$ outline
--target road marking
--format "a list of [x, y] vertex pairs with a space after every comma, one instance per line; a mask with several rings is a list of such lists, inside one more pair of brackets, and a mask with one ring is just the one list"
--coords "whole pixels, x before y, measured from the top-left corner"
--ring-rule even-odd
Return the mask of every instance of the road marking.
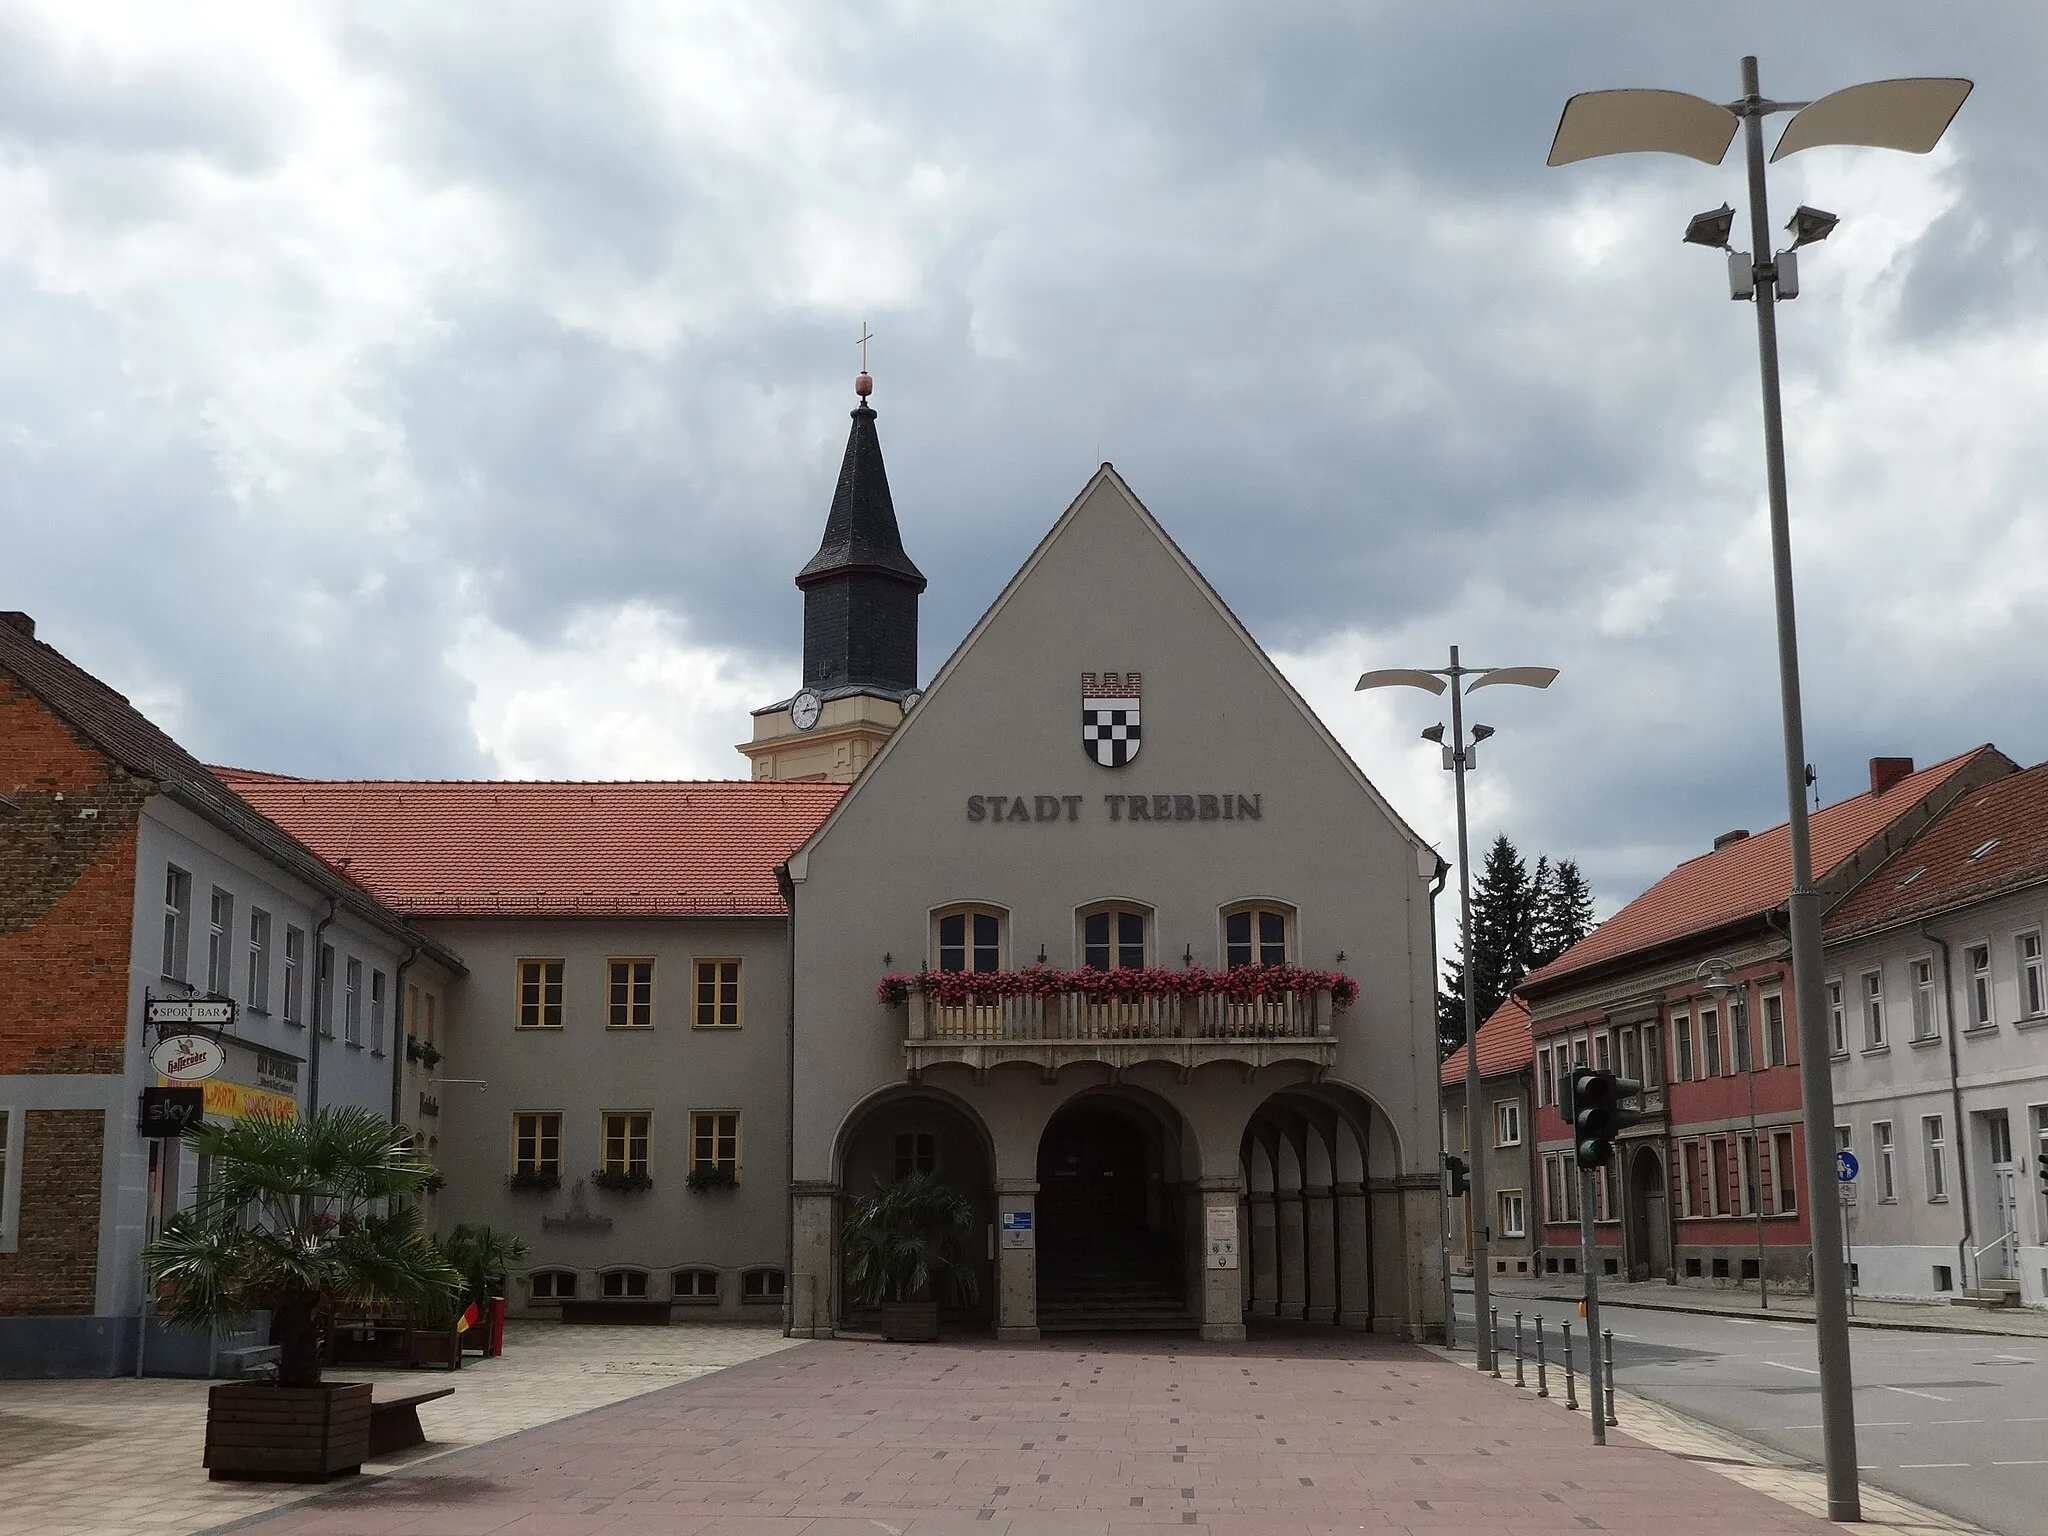
[[2048, 1459], [2030, 1460], [1992, 1461], [1991, 1466], [2023, 1466], [2032, 1465], [2039, 1466], [2048, 1465]]
[[1979, 1424], [1986, 1421], [1979, 1419], [1965, 1419], [1961, 1420], [1927, 1421], [1932, 1425], [1958, 1425]]
[[1965, 1463], [1922, 1463], [1918, 1464], [1899, 1464], [1899, 1470], [1944, 1469], [1957, 1469], [1966, 1468], [1971, 1464]]
[[1809, 1368], [1786, 1364], [1766, 1359], [1761, 1362], [1778, 1368], [1816, 1376], [1820, 1374], [1817, 1369]]
[[1935, 1401], [1952, 1402], [1955, 1399], [1938, 1394], [1886, 1385], [1880, 1389]]

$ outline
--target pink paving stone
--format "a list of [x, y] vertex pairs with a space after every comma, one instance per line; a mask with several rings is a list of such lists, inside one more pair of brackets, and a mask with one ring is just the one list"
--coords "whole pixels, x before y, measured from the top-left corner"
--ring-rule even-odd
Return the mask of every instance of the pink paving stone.
[[356, 1486], [233, 1528], [266, 1536], [793, 1536], [1131, 1536], [1193, 1526], [1234, 1536], [1607, 1532], [1678, 1536], [1729, 1530], [1818, 1536], [1831, 1528], [1695, 1465], [1641, 1446], [1615, 1431], [1605, 1451], [1590, 1446], [1587, 1419], [1411, 1348], [1366, 1336], [1297, 1332], [1221, 1346], [1160, 1337], [1069, 1339], [1032, 1346], [968, 1342], [910, 1347], [843, 1341], [813, 1343], [436, 1460], [409, 1474]]

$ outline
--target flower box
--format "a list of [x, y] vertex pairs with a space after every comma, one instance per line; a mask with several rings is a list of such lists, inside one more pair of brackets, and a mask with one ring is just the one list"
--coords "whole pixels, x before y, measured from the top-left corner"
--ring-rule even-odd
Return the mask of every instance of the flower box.
[[596, 1189], [617, 1193], [636, 1193], [651, 1190], [653, 1186], [651, 1176], [643, 1169], [614, 1170], [598, 1169], [589, 1176], [590, 1185]]
[[358, 1473], [369, 1451], [372, 1385], [365, 1383], [286, 1387], [264, 1383], [224, 1383], [209, 1389], [204, 1464], [212, 1480], [323, 1482], [336, 1475]]

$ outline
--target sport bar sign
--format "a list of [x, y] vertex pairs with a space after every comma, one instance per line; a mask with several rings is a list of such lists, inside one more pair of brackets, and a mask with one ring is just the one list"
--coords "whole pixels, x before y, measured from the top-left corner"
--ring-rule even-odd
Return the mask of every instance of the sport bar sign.
[[148, 999], [145, 1005], [146, 1022], [156, 1026], [204, 1026], [225, 1027], [234, 1024], [236, 1005], [232, 999], [157, 999]]

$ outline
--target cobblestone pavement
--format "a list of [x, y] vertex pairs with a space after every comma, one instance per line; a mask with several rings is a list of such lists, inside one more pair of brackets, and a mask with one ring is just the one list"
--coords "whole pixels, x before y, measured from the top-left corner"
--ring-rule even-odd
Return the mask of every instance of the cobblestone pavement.
[[[150, 1379], [0, 1381], [0, 1536], [183, 1536], [311, 1497], [321, 1490], [304, 1486], [210, 1481], [201, 1465], [207, 1382]], [[429, 1443], [390, 1461], [368, 1463], [365, 1472], [411, 1475], [443, 1454], [646, 1393], [790, 1346], [774, 1326], [679, 1325], [668, 1328], [578, 1327], [512, 1323], [504, 1357], [470, 1364], [460, 1372], [336, 1370], [329, 1379], [456, 1387], [455, 1395], [419, 1409]]]
[[1822, 1533], [1831, 1527], [1695, 1461], [1649, 1448], [1617, 1432], [1604, 1452], [1588, 1446], [1586, 1420], [1424, 1350], [1359, 1336], [1301, 1333], [1232, 1346], [1155, 1339], [1069, 1340], [1030, 1346], [966, 1343], [908, 1347], [846, 1341], [819, 1342], [450, 1457], [246, 1524], [251, 1536], [480, 1536], [486, 1533], [869, 1536], [972, 1532], [1003, 1536], [1101, 1536], [1191, 1525], [1233, 1533], [1417, 1532], [1441, 1536], [1596, 1530], [1647, 1533]]

